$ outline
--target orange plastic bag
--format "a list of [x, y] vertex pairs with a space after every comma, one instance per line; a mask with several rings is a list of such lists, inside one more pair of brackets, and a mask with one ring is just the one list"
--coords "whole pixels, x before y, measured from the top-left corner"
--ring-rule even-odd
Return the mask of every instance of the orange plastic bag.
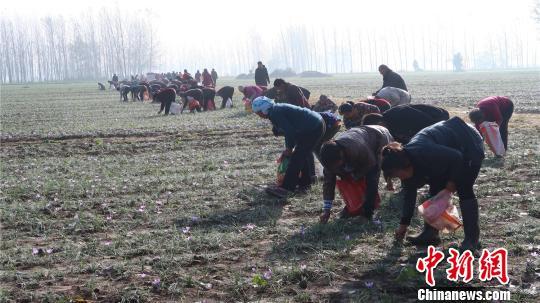
[[504, 156], [506, 151], [500, 133], [498, 125], [494, 122], [489, 122], [487, 121], [480, 124], [480, 131], [491, 151], [497, 156]]
[[252, 107], [251, 100], [248, 98], [243, 98], [243, 100], [242, 100], [244, 104], [245, 108], [246, 111], [251, 113], [252, 111]]
[[[336, 180], [336, 185], [346, 205], [347, 212], [351, 215], [361, 215], [363, 210], [362, 207], [365, 200], [365, 194], [367, 187], [365, 178], [361, 178], [359, 181], [354, 181], [352, 177], [350, 176], [340, 180]], [[374, 207], [375, 209], [379, 208], [381, 200], [379, 194], [377, 194]]]

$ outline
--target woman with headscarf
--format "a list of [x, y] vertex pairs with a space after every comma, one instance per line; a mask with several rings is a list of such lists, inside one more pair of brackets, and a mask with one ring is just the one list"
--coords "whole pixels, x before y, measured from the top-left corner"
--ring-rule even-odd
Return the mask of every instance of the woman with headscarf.
[[211, 75], [206, 68], [203, 70], [202, 77], [202, 85], [205, 87], [212, 87], [212, 89], [215, 85]]
[[312, 178], [314, 174], [314, 160], [313, 151], [325, 133], [325, 124], [322, 117], [317, 113], [308, 109], [285, 103], [276, 104], [274, 101], [266, 97], [257, 97], [252, 104], [252, 111], [262, 118], [269, 119], [272, 123], [273, 127], [285, 136], [285, 149], [282, 153], [282, 157], [290, 157], [289, 162], [282, 185], [279, 187], [267, 187], [267, 193], [283, 198], [287, 197], [290, 192], [294, 192], [297, 188], [303, 191], [309, 189], [313, 181]]

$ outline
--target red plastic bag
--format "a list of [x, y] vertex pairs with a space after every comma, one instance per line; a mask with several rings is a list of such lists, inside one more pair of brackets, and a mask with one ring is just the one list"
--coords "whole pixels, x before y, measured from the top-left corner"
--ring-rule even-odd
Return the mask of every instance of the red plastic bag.
[[[361, 215], [363, 210], [362, 207], [365, 200], [365, 193], [367, 188], [366, 179], [362, 177], [359, 181], [354, 181], [352, 177], [349, 176], [345, 178], [336, 181], [336, 185], [346, 205], [347, 212], [351, 215]], [[379, 208], [381, 200], [379, 194], [377, 194], [374, 207], [375, 209]]]
[[497, 156], [504, 156], [506, 151], [500, 133], [498, 125], [494, 122], [489, 122], [487, 121], [480, 124], [480, 131], [491, 151]]
[[200, 108], [200, 104], [197, 100], [193, 99], [189, 101], [188, 107], [190, 111], [194, 110], [198, 108]]

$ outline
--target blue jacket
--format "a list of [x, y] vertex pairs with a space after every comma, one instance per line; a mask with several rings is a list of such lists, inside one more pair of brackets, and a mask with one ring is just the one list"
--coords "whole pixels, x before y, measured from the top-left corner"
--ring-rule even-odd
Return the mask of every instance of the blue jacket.
[[274, 127], [284, 134], [285, 138], [285, 144], [287, 148], [292, 149], [296, 144], [297, 138], [317, 130], [324, 123], [320, 114], [308, 109], [285, 103], [276, 104], [269, 109], [268, 116]]

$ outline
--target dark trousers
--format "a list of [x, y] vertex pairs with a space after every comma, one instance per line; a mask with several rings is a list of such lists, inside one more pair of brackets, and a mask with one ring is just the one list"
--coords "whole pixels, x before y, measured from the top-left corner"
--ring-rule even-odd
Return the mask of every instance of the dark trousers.
[[228, 94], [226, 95], [222, 95], [221, 109], [225, 108], [227, 100], [230, 98], [232, 102], [232, 94], [228, 95]]
[[506, 110], [502, 112], [501, 113], [501, 114], [503, 118], [501, 125], [499, 127], [501, 138], [505, 147], [506, 151], [508, 147], [508, 127], [509, 121], [513, 113], [514, 107], [512, 103], [511, 106]]
[[[476, 199], [473, 189], [473, 186], [475, 182], [480, 170], [481, 164], [465, 164], [463, 168], [459, 177], [459, 181], [456, 182], [457, 193], [460, 199], [461, 200]], [[446, 188], [448, 180], [447, 178], [440, 178], [442, 179], [432, 180], [429, 183], [429, 192], [430, 196], [434, 196], [442, 190]]]
[[[321, 121], [318, 127], [312, 131], [298, 136], [295, 147], [288, 165], [283, 182], [282, 187], [290, 191], [294, 191], [297, 186], [304, 187], [312, 185], [312, 177], [315, 173], [314, 157], [313, 152], [315, 147], [319, 142], [324, 134], [325, 130], [324, 122]], [[300, 178], [299, 177], [300, 171], [302, 174]]]
[[165, 108], [165, 114], [168, 115], [170, 110], [171, 105], [173, 101], [174, 100], [168, 99], [166, 100], [161, 101], [160, 112], [164, 110]]
[[378, 192], [378, 187], [380, 176], [381, 170], [379, 166], [375, 164], [375, 167], [370, 170], [366, 175], [366, 190], [363, 207], [363, 215], [368, 218], [372, 218], [373, 214], [376, 200]]
[[[478, 205], [473, 187], [481, 167], [481, 163], [475, 164], [465, 163], [460, 176], [459, 177], [459, 181], [456, 181], [456, 187], [459, 198], [459, 204], [463, 219], [463, 225], [466, 239], [477, 241], [479, 237], [479, 229], [478, 225], [479, 215]], [[447, 179], [441, 179], [439, 180], [433, 180], [429, 184], [430, 189], [429, 191], [431, 196], [435, 195], [446, 187]]]

